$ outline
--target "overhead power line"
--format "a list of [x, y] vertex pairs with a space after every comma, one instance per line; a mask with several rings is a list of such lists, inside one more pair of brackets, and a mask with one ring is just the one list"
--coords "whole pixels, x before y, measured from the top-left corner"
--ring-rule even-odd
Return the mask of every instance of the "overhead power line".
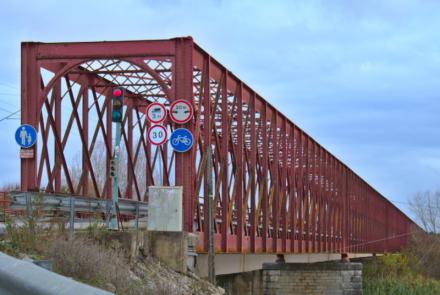
[[12, 89], [18, 90], [20, 89], [16, 86], [12, 84], [6, 82], [0, 81], [0, 85], [2, 85], [6, 87], [8, 87]]
[[20, 109], [16, 111], [11, 113], [8, 115], [2, 118], [0, 118], [0, 122], [1, 122], [10, 118], [14, 115], [20, 112], [21, 111]]

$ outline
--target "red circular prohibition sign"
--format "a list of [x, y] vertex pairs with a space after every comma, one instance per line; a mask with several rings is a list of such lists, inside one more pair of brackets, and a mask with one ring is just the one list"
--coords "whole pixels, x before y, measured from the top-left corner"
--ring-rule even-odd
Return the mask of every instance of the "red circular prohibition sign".
[[[170, 109], [170, 116], [173, 121], [177, 123], [182, 124], [187, 122], [190, 121], [193, 115], [193, 108], [190, 102], [186, 100], [180, 99], [178, 99], [171, 104]], [[181, 103], [186, 104], [189, 110], [189, 114], [187, 118], [183, 120], [181, 120], [177, 119], [174, 115], [174, 109], [178, 103], [179, 104]]]
[[[148, 131], [148, 140], [149, 140], [151, 144], [156, 145], [158, 146], [163, 144], [167, 141], [168, 137], [168, 133], [166, 128], [162, 125], [154, 125], [150, 127]], [[157, 143], [152, 140], [151, 138], [152, 134], [150, 133], [156, 128], [161, 128], [164, 133], [164, 139], [160, 142]]]
[[[153, 102], [147, 107], [146, 112], [147, 119], [152, 123], [157, 124], [163, 122], [166, 118], [167, 113], [164, 105], [160, 103], [156, 102]], [[159, 107], [162, 109], [164, 116], [158, 120], [153, 120], [155, 119], [151, 118], [149, 112], [153, 107]]]

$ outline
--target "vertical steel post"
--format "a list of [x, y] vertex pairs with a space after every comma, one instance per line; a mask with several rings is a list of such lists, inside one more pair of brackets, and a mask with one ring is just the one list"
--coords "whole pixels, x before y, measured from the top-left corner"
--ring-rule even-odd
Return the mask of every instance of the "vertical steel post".
[[[38, 130], [38, 117], [41, 111], [41, 104], [36, 103], [41, 101], [39, 96], [40, 90], [40, 75], [36, 57], [37, 51], [36, 43], [27, 42], [21, 44], [21, 124], [29, 124], [33, 126]], [[37, 189], [37, 142], [32, 148], [34, 152], [34, 157], [28, 159], [24, 158], [20, 159], [21, 165], [21, 191], [27, 191]]]
[[212, 149], [211, 144], [209, 144], [206, 151], [207, 163], [206, 167], [207, 173], [208, 198], [207, 202], [208, 210], [208, 225], [209, 229], [207, 235], [208, 233], [208, 278], [211, 283], [214, 284], [216, 283], [215, 272], [215, 256], [214, 237], [214, 233], [215, 203], [213, 197], [212, 167]]
[[[112, 101], [111, 96], [107, 94], [105, 97], [105, 101], [104, 103], [106, 107], [106, 132], [105, 136], [106, 136], [109, 147], [108, 151], [106, 153], [106, 177], [107, 181], [105, 185], [105, 198], [109, 200], [112, 199], [112, 184], [113, 182], [111, 177], [110, 176], [110, 162], [112, 158], [112, 125], [113, 127], [112, 120]], [[106, 214], [110, 213], [106, 210]], [[108, 228], [108, 223], [107, 226]]]
[[26, 208], [27, 218], [31, 218], [32, 214], [32, 202], [30, 193], [26, 193], [25, 196], [26, 194]]
[[119, 177], [118, 173], [119, 167], [119, 155], [120, 151], [121, 131], [121, 125], [120, 121], [115, 123], [116, 127], [114, 156], [114, 164], [116, 168], [115, 175], [113, 178], [112, 187], [112, 216], [110, 228], [114, 230], [118, 230], [118, 224], [116, 208], [118, 200], [119, 194]]
[[227, 81], [228, 77], [228, 74], [226, 70], [224, 70], [223, 75], [223, 79], [221, 85], [221, 120], [221, 147], [220, 151], [221, 167], [221, 205], [222, 209], [221, 213], [222, 217], [221, 231], [222, 239], [221, 244], [223, 252], [227, 252], [228, 248], [228, 236], [230, 225], [230, 221], [228, 217], [229, 201], [229, 167], [228, 163], [229, 159], [229, 135], [230, 129], [228, 125], [229, 118], [228, 103], [228, 85]]
[[[273, 158], [272, 159], [271, 185], [273, 187], [272, 204], [272, 217], [271, 224], [273, 229], [272, 234], [272, 251], [277, 253], [278, 245], [279, 223], [279, 174], [279, 151], [280, 149], [278, 141], [278, 122], [277, 118], [278, 116], [278, 112], [272, 110], [271, 131], [271, 138]], [[268, 157], [268, 161], [270, 161], [270, 157]]]
[[136, 206], [135, 210], [136, 208], [135, 215], [135, 228], [137, 232], [139, 228], [139, 202], [136, 202]]
[[290, 133], [290, 170], [289, 168], [290, 175], [289, 180], [290, 184], [289, 188], [289, 195], [290, 199], [289, 204], [289, 221], [291, 233], [290, 236], [290, 252], [294, 254], [297, 249], [295, 249], [296, 231], [296, 218], [297, 206], [296, 202], [298, 189], [297, 188], [296, 175], [295, 171], [296, 159], [297, 146], [295, 146], [295, 141], [297, 145], [295, 127], [292, 123]]
[[[53, 90], [55, 103], [55, 118], [57, 138], [61, 138], [61, 120], [62, 116], [61, 107], [61, 81], [62, 80], [58, 79], [54, 86]], [[60, 193], [62, 188], [61, 175], [61, 171], [62, 155], [63, 151], [59, 149], [58, 145], [54, 141], [55, 161], [55, 167], [60, 167], [54, 171], [55, 189], [55, 193]]]
[[27, 192], [26, 193], [26, 205], [27, 219], [29, 223], [29, 231], [31, 236], [34, 237], [35, 232], [34, 227], [33, 211], [32, 206], [32, 197], [31, 193]]
[[243, 212], [243, 191], [245, 191], [243, 188], [245, 182], [243, 179], [243, 170], [244, 163], [243, 158], [244, 143], [243, 138], [243, 86], [241, 82], [238, 86], [239, 90], [237, 97], [237, 146], [235, 158], [236, 166], [236, 178], [235, 180], [237, 185], [236, 190], [236, 198], [235, 202], [237, 213], [237, 249], [240, 253], [242, 251], [243, 237], [245, 233], [243, 229], [245, 224], [246, 212]]
[[111, 200], [107, 200], [106, 203], [105, 213], [106, 225], [107, 228], [110, 228], [110, 214], [111, 216], [110, 212], [112, 208]]
[[[82, 180], [82, 195], [89, 195], [89, 169], [93, 169], [88, 165], [87, 159], [90, 155], [88, 154], [89, 138], [89, 114], [88, 91], [88, 87], [84, 87], [82, 95], [82, 127], [84, 136], [83, 137], [84, 143], [83, 141], [82, 160], [82, 168], [83, 172], [81, 182]], [[94, 192], [97, 193], [99, 192]]]
[[259, 195], [261, 196], [262, 212], [263, 219], [262, 234], [263, 252], [267, 251], [268, 222], [268, 167], [268, 146], [267, 129], [268, 125], [266, 119], [267, 106], [265, 102], [262, 105], [262, 109], [260, 113], [260, 122], [259, 127], [261, 131], [262, 136], [262, 145], [263, 149], [262, 154], [260, 165], [262, 166], [262, 177], [260, 181], [260, 185], [259, 190], [263, 190], [263, 193]]
[[256, 233], [259, 223], [256, 219], [256, 170], [257, 143], [256, 132], [256, 111], [255, 104], [256, 94], [253, 92], [250, 99], [250, 109], [247, 111], [251, 113], [250, 114], [250, 151], [249, 179], [250, 183], [251, 204], [250, 221], [251, 225], [250, 234], [250, 249], [252, 253], [255, 253], [256, 247]]
[[[183, 206], [184, 210], [183, 214], [184, 230], [188, 232], [193, 232], [195, 206], [194, 201], [195, 157], [196, 148], [192, 148], [191, 150], [185, 153], [177, 153], [175, 159], [175, 171], [176, 185], [183, 187]], [[175, 39], [176, 50], [175, 65], [175, 72], [174, 83], [175, 95], [174, 99], [182, 99], [186, 100], [192, 104], [194, 103], [193, 90], [193, 67], [193, 41], [191, 37]], [[194, 132], [194, 120], [191, 120], [182, 127], [186, 126], [191, 132]]]
[[[133, 149], [133, 110], [130, 104], [126, 109], [127, 115], [127, 120], [126, 124], [127, 128], [127, 147], [126, 145], [127, 153], [127, 159], [128, 157], [127, 164], [127, 177], [126, 196], [129, 200], [133, 198], [132, 194], [133, 188], [133, 179], [136, 175], [133, 175], [133, 171], [130, 157], [131, 153], [132, 155]], [[160, 168], [163, 165], [159, 165]]]
[[74, 227], [75, 209], [75, 199], [74, 197], [70, 197], [69, 200], [70, 205], [69, 218], [69, 240], [72, 240], [74, 237]]
[[206, 168], [204, 172], [204, 192], [203, 199], [204, 203], [203, 212], [204, 219], [203, 223], [204, 241], [204, 251], [209, 251], [210, 244], [209, 243], [210, 219], [210, 209], [213, 205], [210, 205], [209, 186], [208, 180], [210, 177], [212, 182], [212, 165], [209, 169], [209, 164], [212, 164], [212, 155], [209, 158], [208, 151], [211, 151], [211, 138], [212, 134], [211, 117], [211, 97], [210, 74], [210, 58], [209, 56], [204, 59], [202, 82], [204, 87], [200, 90], [203, 91], [203, 96], [200, 98], [203, 99], [203, 123], [204, 127], [203, 134], [203, 141], [205, 150], [206, 164]]

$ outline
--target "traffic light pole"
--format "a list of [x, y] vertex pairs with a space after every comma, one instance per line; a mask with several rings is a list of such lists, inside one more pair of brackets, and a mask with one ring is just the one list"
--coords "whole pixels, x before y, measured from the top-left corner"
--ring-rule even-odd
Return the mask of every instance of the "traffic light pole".
[[116, 121], [115, 149], [114, 147], [114, 159], [113, 157], [115, 168], [115, 172], [113, 177], [112, 186], [112, 218], [110, 224], [110, 229], [117, 230], [118, 228], [118, 222], [116, 209], [116, 205], [118, 201], [119, 193], [119, 174], [118, 176], [120, 146], [121, 136], [121, 123]]

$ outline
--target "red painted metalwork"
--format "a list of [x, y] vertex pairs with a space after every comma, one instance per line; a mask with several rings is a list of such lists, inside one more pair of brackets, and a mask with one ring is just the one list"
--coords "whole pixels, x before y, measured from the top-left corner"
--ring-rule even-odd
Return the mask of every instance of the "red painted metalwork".
[[5, 222], [10, 213], [9, 204], [8, 192], [0, 192], [0, 222]]
[[[152, 185], [183, 185], [184, 230], [199, 233], [198, 252], [207, 251], [207, 209], [204, 205], [208, 189], [205, 180], [209, 172], [213, 175], [216, 210], [215, 229], [215, 247], [218, 252], [276, 252], [291, 253], [334, 252], [377, 252], [396, 251], [406, 244], [413, 222], [345, 165], [196, 44], [189, 37], [166, 40], [75, 43], [22, 43], [22, 123], [33, 124], [39, 131], [40, 140], [34, 147], [36, 159], [21, 159], [21, 187], [23, 191], [44, 190], [48, 192], [63, 192], [107, 198], [111, 198], [111, 180], [109, 176], [109, 165], [112, 154], [111, 89], [117, 85], [126, 88], [126, 109], [122, 124], [123, 175], [120, 188], [120, 197], [147, 200], [147, 186]], [[188, 153], [174, 153], [167, 144], [157, 148], [148, 142], [146, 134], [150, 124], [145, 116], [146, 106], [158, 100], [168, 108], [177, 99], [188, 100], [194, 107], [194, 117], [182, 126], [167, 118], [162, 124], [171, 131], [177, 127], [187, 127], [194, 133], [194, 147]], [[213, 171], [206, 171], [206, 149], [213, 147]]]

